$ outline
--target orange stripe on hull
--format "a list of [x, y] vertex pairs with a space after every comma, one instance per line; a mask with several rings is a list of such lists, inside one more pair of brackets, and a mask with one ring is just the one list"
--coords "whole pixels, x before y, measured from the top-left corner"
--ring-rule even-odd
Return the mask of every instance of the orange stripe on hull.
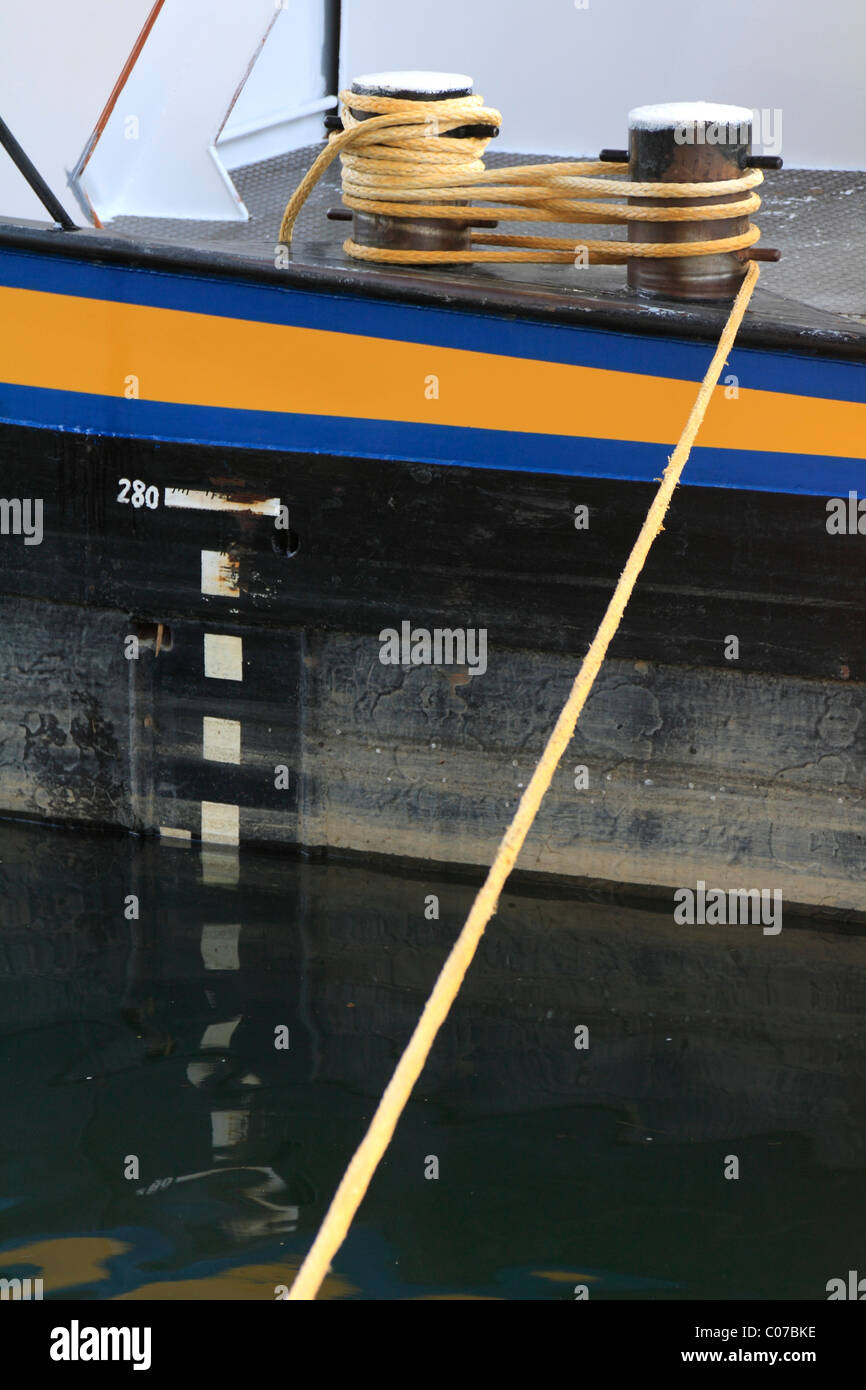
[[[0, 349], [0, 378], [14, 384], [123, 398], [128, 376], [137, 376], [141, 398], [162, 402], [244, 410], [418, 423], [559, 436], [674, 444], [696, 395], [697, 383], [670, 378], [546, 362], [500, 355], [20, 289], [1, 288], [0, 309], [4, 327]], [[703, 447], [853, 458], [866, 458], [866, 404], [742, 388], [732, 401], [717, 387], [699, 441]], [[428, 382], [438, 377], [438, 399], [428, 399]]]

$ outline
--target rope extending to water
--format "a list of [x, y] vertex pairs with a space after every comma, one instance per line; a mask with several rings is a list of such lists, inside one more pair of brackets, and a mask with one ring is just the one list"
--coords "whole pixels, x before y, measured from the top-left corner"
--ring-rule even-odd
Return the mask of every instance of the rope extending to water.
[[[762, 204], [754, 189], [764, 181], [760, 169], [749, 170], [732, 180], [698, 183], [628, 181], [628, 165], [595, 161], [563, 161], [487, 169], [482, 158], [492, 136], [451, 138], [447, 132], [480, 125], [498, 129], [502, 122], [501, 112], [485, 106], [479, 94], [438, 102], [340, 92], [344, 130], [333, 135], [290, 199], [282, 220], [278, 241], [290, 246], [295, 222], [309, 194], [336, 157], [343, 159], [343, 203], [352, 210], [398, 218], [444, 219], [462, 225], [487, 221], [622, 224], [633, 222], [703, 222], [747, 218]], [[698, 241], [633, 242], [590, 239], [575, 245], [575, 239], [472, 231], [472, 250], [408, 250], [362, 245], [349, 238], [343, 248], [352, 258], [391, 264], [439, 264], [498, 261], [574, 263], [578, 249], [585, 263], [622, 264], [634, 257], [688, 257], [746, 250], [760, 239], [760, 230], [752, 224], [736, 235]], [[601, 201], [607, 199], [707, 199], [725, 196], [726, 202], [657, 206]], [[369, 119], [359, 120], [351, 112], [371, 113]]]
[[455, 999], [487, 925], [497, 908], [499, 897], [568, 744], [656, 536], [660, 533], [673, 495], [760, 274], [756, 262], [749, 267], [691, 411], [601, 623], [583, 661], [551, 735], [459, 935], [447, 959], [361, 1143], [350, 1162], [319, 1231], [289, 1293], [290, 1300], [314, 1299], [346, 1234], [425, 1063], [438, 1032]]

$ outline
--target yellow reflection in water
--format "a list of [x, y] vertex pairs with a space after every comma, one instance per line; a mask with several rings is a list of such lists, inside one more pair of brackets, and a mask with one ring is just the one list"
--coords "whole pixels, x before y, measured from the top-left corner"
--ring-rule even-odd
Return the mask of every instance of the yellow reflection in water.
[[[133, 1249], [130, 1245], [110, 1238], [96, 1237], [66, 1237], [36, 1242], [0, 1252], [0, 1268], [7, 1271], [18, 1266], [32, 1267], [42, 1279], [45, 1293], [96, 1283], [109, 1277], [106, 1264], [109, 1259]], [[275, 1290], [281, 1286], [291, 1286], [300, 1265], [296, 1262], [241, 1266], [198, 1279], [153, 1282], [116, 1296], [116, 1300], [275, 1300]], [[327, 1299], [347, 1298], [359, 1290], [338, 1276], [331, 1275], [325, 1280], [319, 1297]]]
[[96, 1237], [71, 1237], [41, 1241], [0, 1252], [0, 1263], [5, 1268], [19, 1265], [34, 1266], [40, 1271], [45, 1292], [97, 1282], [109, 1277], [105, 1265], [108, 1260], [131, 1249], [129, 1245], [110, 1238]]
[[[274, 1300], [276, 1287], [291, 1285], [300, 1264], [287, 1262], [261, 1265], [249, 1265], [223, 1271], [218, 1274], [195, 1279], [150, 1283], [118, 1296], [116, 1301], [131, 1300]], [[357, 1292], [356, 1288], [338, 1276], [330, 1275], [325, 1280], [318, 1298], [332, 1299], [345, 1298]]]

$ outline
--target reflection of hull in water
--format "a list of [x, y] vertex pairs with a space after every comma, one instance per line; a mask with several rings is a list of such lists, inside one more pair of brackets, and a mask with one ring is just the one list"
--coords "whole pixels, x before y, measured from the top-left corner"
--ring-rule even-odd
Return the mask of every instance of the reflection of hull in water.
[[[620, 288], [586, 296], [560, 268], [528, 268], [523, 282], [494, 271], [428, 276], [344, 264], [337, 242], [314, 245], [279, 273], [251, 246], [234, 255], [172, 250], [81, 232], [71, 241], [30, 228], [0, 228], [0, 297], [10, 317], [0, 422], [6, 496], [43, 498], [45, 539], [37, 548], [5, 536], [0, 551], [0, 630], [6, 674], [0, 693], [0, 811], [65, 820], [369, 852], [476, 865], [488, 860], [537, 757], [645, 513], [668, 449], [680, 431], [724, 312], [717, 306], [643, 304]], [[539, 872], [664, 886], [699, 877], [783, 888], [787, 900], [863, 909], [864, 844], [857, 806], [866, 786], [862, 537], [827, 534], [825, 500], [861, 486], [865, 334], [856, 321], [759, 291], [730, 363], [743, 397], [715, 404], [577, 737], [573, 762], [589, 768], [588, 794], [561, 770], [522, 861]], [[382, 665], [378, 633], [405, 623], [425, 629], [485, 629], [489, 670], [470, 679], [455, 667]], [[204, 675], [204, 633], [243, 643], [243, 679]], [[239, 762], [204, 758], [203, 721], [217, 717], [240, 725]], [[125, 637], [140, 634], [141, 660], [125, 660]], [[272, 503], [289, 507], [290, 529], [276, 530]], [[288, 768], [289, 787], [275, 785], [275, 767]], [[575, 508], [586, 508], [587, 529], [575, 529]]]
[[[468, 1288], [484, 1296], [574, 1297], [542, 1272], [603, 1271], [594, 1297], [822, 1296], [826, 1273], [848, 1254], [866, 1159], [865, 1064], [859, 1020], [864, 960], [861, 935], [802, 920], [767, 939], [758, 928], [674, 928], [670, 917], [602, 901], [569, 901], [523, 889], [505, 896], [337, 1266], [341, 1290], [389, 1297]], [[1, 834], [0, 1006], [7, 1137], [0, 1149], [0, 1179], [17, 1202], [5, 1215], [6, 1248], [69, 1229], [127, 1240], [131, 1251], [108, 1262], [107, 1288], [112, 1295], [273, 1297], [274, 1268], [290, 1273], [308, 1243], [468, 904], [469, 885], [244, 855], [235, 889], [231, 851], [203, 867], [224, 882], [202, 882], [199, 852], [6, 826]], [[739, 1154], [745, 1174], [734, 1213], [719, 1175], [729, 1152]], [[745, 1231], [767, 1235], [767, 1266], [739, 1269]], [[422, 1179], [428, 1154], [441, 1159], [440, 1182]], [[140, 897], [140, 921], [122, 919], [128, 893]], [[589, 1027], [589, 1051], [573, 1048], [576, 1025]], [[139, 1180], [122, 1178], [129, 1154], [140, 1158]], [[439, 896], [439, 921], [424, 919], [425, 898]], [[279, 1026], [289, 1028], [289, 1050], [273, 1047]]]
[[[471, 897], [469, 886], [426, 877], [416, 880], [350, 867], [301, 865], [264, 856], [240, 862], [240, 887], [202, 886], [199, 854], [115, 841], [55, 837], [43, 848], [32, 830], [4, 827], [1, 960], [6, 977], [4, 1017], [19, 1028], [49, 1023], [60, 1031], [46, 1071], [64, 1085], [82, 1084], [98, 1063], [104, 1077], [119, 1076], [146, 1057], [154, 1073], [168, 1067], [216, 1120], [209, 1128], [211, 1147], [254, 1158], [257, 1110], [272, 1127], [273, 1086], [324, 1080], [377, 1093], [370, 1078], [386, 1074], [394, 1050], [407, 1035]], [[446, 1085], [449, 1102], [473, 1114], [555, 1107], [567, 1101], [629, 1104], [622, 1127], [678, 1143], [789, 1129], [813, 1135], [813, 1156], [833, 1167], [859, 1164], [866, 1154], [866, 1115], [858, 1088], [863, 1049], [858, 1033], [866, 960], [860, 931], [789, 916], [779, 936], [765, 937], [759, 926], [674, 926], [670, 907], [632, 908], [603, 899], [577, 901], [524, 887], [504, 899], [463, 990], [460, 1006], [424, 1071], [430, 1098]], [[94, 1021], [87, 1047], [70, 1056], [69, 1037], [80, 1012]], [[142, 920], [126, 923], [117, 907], [119, 889], [140, 894]], [[585, 1055], [573, 1048], [573, 1030], [586, 1023], [593, 1043]], [[440, 920], [425, 920], [425, 899], [436, 892]], [[289, 1027], [289, 1050], [274, 1047], [274, 1029]], [[834, 1076], [848, 1099], [843, 1107], [826, 1086]], [[76, 877], [61, 867], [68, 852]], [[58, 907], [70, 925], [57, 929]], [[178, 1171], [164, 1162], [157, 1177]]]

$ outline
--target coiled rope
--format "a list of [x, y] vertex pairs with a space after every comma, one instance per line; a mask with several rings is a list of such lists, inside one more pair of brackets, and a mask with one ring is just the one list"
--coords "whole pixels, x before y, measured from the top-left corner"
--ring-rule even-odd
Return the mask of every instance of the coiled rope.
[[[633, 182], [624, 178], [628, 165], [590, 161], [568, 161], [487, 169], [482, 158], [491, 137], [450, 138], [447, 132], [471, 125], [501, 126], [502, 116], [478, 94], [442, 101], [359, 95], [346, 90], [340, 93], [344, 131], [334, 133], [286, 205], [278, 240], [290, 246], [296, 218], [313, 188], [336, 157], [343, 158], [343, 203], [352, 210], [398, 218], [444, 219], [463, 224], [483, 221], [624, 224], [631, 222], [717, 221], [751, 216], [762, 204], [754, 189], [764, 181], [762, 172], [755, 168], [734, 179], [707, 183]], [[346, 240], [343, 249], [352, 258], [383, 263], [575, 262], [574, 239], [473, 231], [471, 250], [410, 250], [373, 247]], [[760, 239], [760, 230], [751, 224], [738, 235], [686, 242], [582, 241], [579, 248], [589, 264], [622, 264], [634, 257], [688, 257], [746, 250]], [[684, 199], [744, 195], [725, 203], [658, 207], [599, 201], [606, 199]], [[369, 119], [358, 120], [349, 109], [371, 114]], [[500, 206], [479, 208], [477, 201]]]
[[575, 728], [656, 536], [661, 532], [666, 513], [758, 279], [759, 265], [751, 262], [681, 436], [665, 470], [660, 485], [600, 625], [585, 656], [568, 697], [460, 933], [448, 957], [362, 1141], [349, 1164], [315, 1240], [300, 1269], [288, 1296], [292, 1300], [314, 1299], [345, 1236], [426, 1061], [437, 1034], [456, 997], [489, 920], [497, 908], [499, 897]]

